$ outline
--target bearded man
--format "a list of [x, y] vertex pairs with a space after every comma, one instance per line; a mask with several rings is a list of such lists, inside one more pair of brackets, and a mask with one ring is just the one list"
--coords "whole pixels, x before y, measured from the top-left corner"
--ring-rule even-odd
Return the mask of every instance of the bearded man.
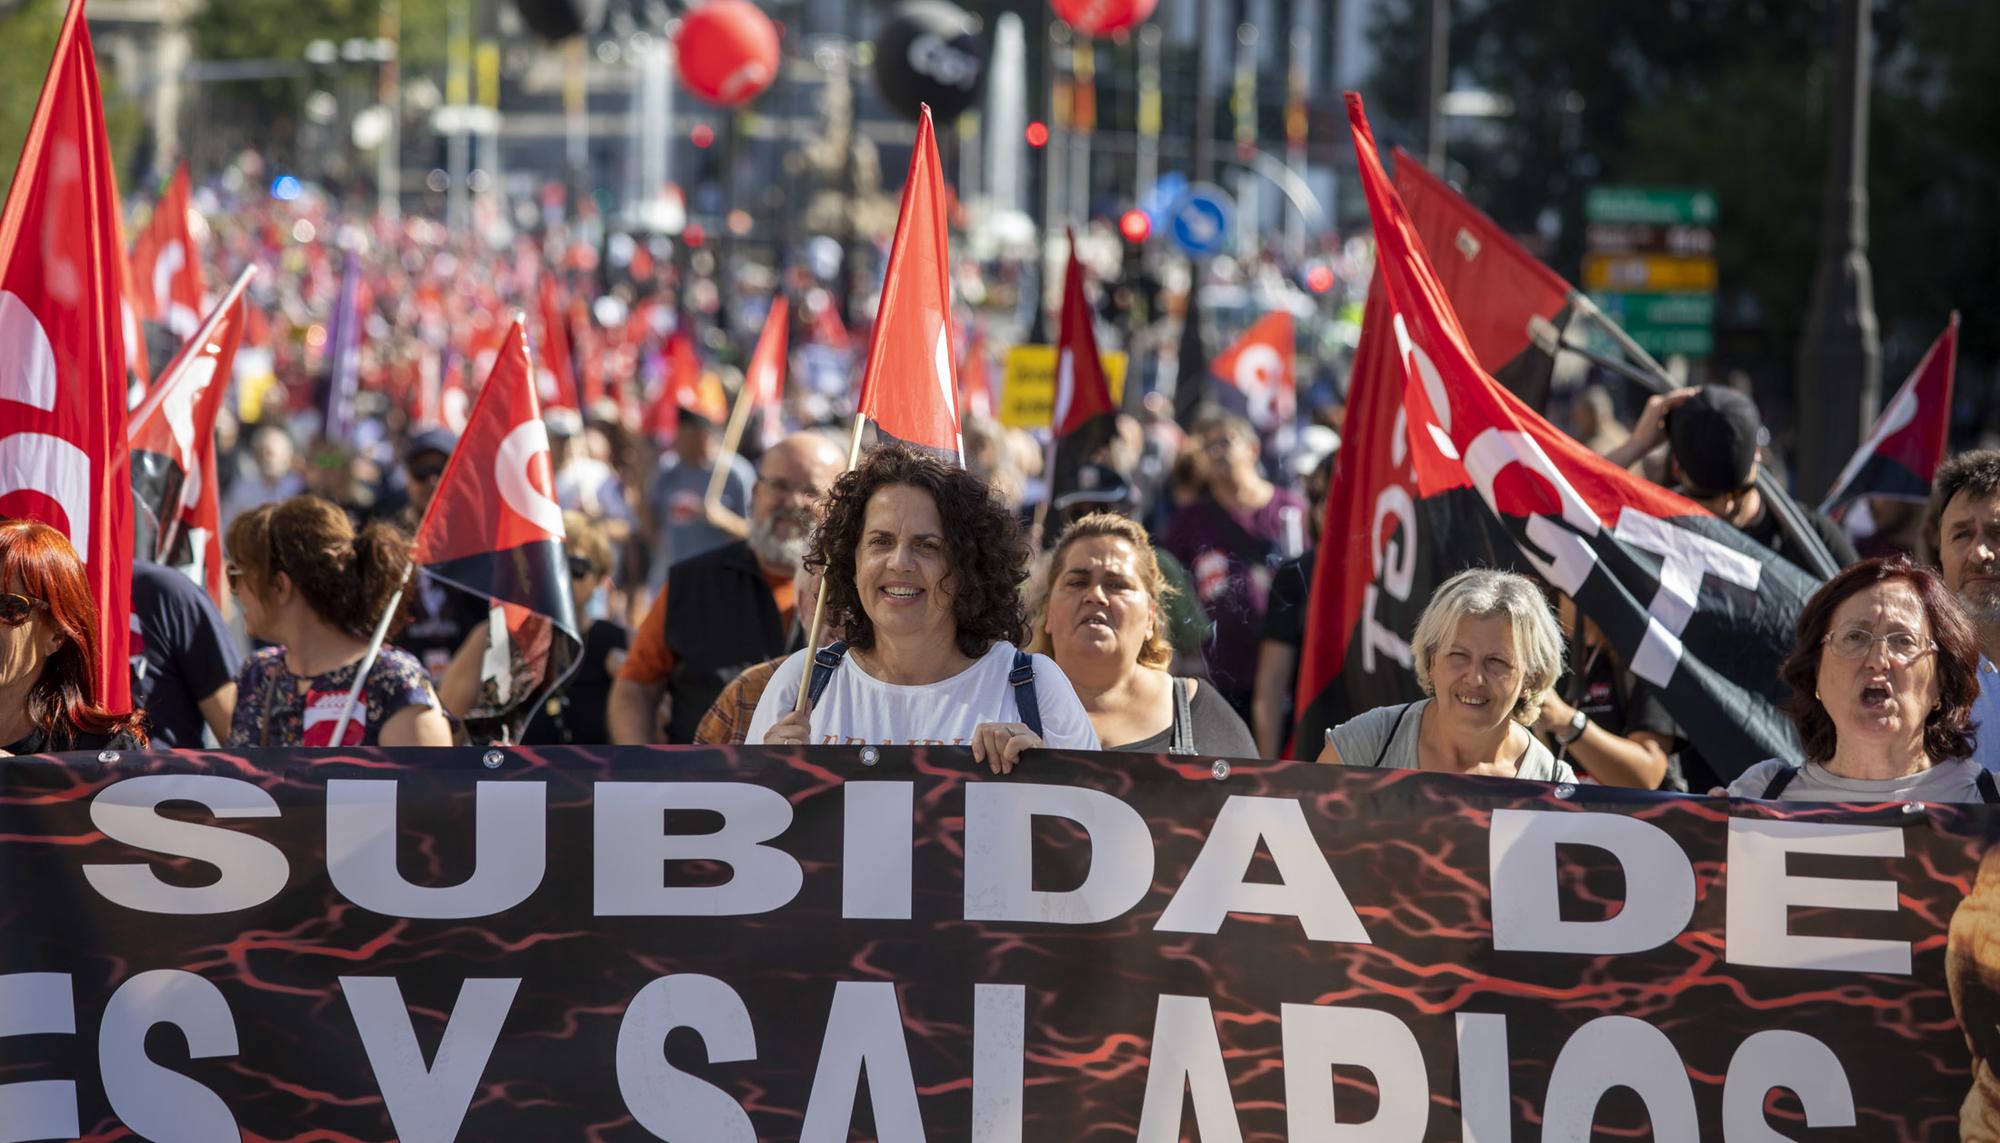
[[846, 454], [831, 438], [807, 431], [786, 438], [764, 453], [751, 495], [747, 537], [675, 564], [637, 632], [635, 642], [612, 685], [606, 714], [615, 744], [692, 743], [701, 719], [725, 686], [749, 666], [782, 655], [804, 642], [800, 627], [811, 623], [811, 616], [797, 614], [793, 582], [807, 548], [817, 499], [842, 472]]
[[1926, 517], [1926, 542], [1936, 554], [1942, 575], [1974, 625], [1981, 650], [1980, 674], [1981, 692], [1974, 705], [1973, 718], [1979, 729], [1975, 757], [1989, 770], [2000, 771], [2000, 666], [2000, 562], [2000, 450], [1982, 449], [1953, 456], [1938, 466]]

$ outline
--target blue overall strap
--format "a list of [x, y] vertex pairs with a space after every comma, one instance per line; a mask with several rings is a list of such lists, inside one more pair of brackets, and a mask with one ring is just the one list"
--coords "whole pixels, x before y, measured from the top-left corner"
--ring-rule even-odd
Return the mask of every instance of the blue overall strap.
[[1982, 768], [1976, 779], [1976, 785], [1981, 797], [1981, 801], [1986, 804], [2000, 804], [2000, 783], [1996, 783], [1995, 777], [1993, 773]]
[[816, 706], [829, 683], [833, 673], [838, 667], [848, 648], [844, 641], [836, 641], [818, 650], [811, 665], [807, 693], [809, 705]]
[[1008, 677], [1009, 684], [1014, 688], [1017, 709], [1021, 720], [1036, 737], [1043, 737], [1043, 728], [1035, 685], [1032, 655], [1018, 649], [1014, 652], [1013, 665]]

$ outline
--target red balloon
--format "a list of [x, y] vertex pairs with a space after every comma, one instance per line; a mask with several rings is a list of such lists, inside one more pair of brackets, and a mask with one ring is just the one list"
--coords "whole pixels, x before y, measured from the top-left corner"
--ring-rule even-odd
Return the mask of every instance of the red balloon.
[[751, 0], [711, 0], [683, 17], [678, 38], [678, 68], [689, 89], [704, 99], [723, 106], [741, 105], [761, 94], [775, 79], [779, 58], [779, 37], [775, 24]]
[[1157, 0], [1051, 0], [1053, 9], [1059, 18], [1084, 35], [1095, 37], [1109, 36], [1133, 28], [1150, 17], [1156, 8]]

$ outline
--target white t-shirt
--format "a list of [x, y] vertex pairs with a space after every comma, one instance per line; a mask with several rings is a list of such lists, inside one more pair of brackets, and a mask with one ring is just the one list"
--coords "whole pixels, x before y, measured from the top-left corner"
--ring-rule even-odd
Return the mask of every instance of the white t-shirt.
[[[1855, 779], [1838, 775], [1809, 760], [1779, 794], [1779, 801], [1871, 803], [1902, 801], [1918, 801], [1940, 803], [1978, 803], [1984, 800], [1976, 784], [1981, 767], [1970, 758], [1942, 762], [1915, 774], [1886, 779]], [[1782, 759], [1767, 759], [1749, 768], [1727, 788], [1731, 797], [1763, 799], [1773, 779], [1793, 765]]]
[[[928, 685], [902, 685], [880, 682], [862, 669], [851, 654], [844, 656], [810, 715], [812, 745], [966, 745], [978, 724], [1020, 721], [1014, 688], [1008, 682], [1016, 647], [1005, 641], [995, 643], [984, 656], [953, 677]], [[1066, 676], [1048, 656], [1033, 655], [1034, 682], [1045, 744], [1052, 749], [1099, 750], [1100, 744], [1089, 718]], [[745, 744], [763, 744], [769, 728], [794, 707], [805, 674], [806, 652], [793, 653], [776, 671], [756, 707]]]

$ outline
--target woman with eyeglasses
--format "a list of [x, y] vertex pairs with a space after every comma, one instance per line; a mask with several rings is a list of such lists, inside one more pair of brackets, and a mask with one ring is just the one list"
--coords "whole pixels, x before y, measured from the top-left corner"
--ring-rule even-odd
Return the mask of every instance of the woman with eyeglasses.
[[82, 562], [62, 532], [34, 521], [0, 521], [0, 755], [23, 755], [72, 750], [139, 749], [148, 744], [139, 713], [107, 711], [94, 691], [98, 664], [97, 615]]
[[1977, 645], [1970, 625], [1935, 572], [1897, 557], [1862, 561], [1832, 578], [1808, 601], [1798, 620], [1796, 644], [1780, 672], [1793, 693], [1789, 710], [1806, 759], [1800, 766], [1777, 758], [1756, 764], [1728, 787], [1731, 796], [1802, 801], [1857, 802], [2000, 802], [1993, 776], [1971, 758], [1975, 744], [1971, 708], [1979, 690]]
[[[626, 653], [629, 635], [624, 627], [608, 620], [593, 620], [587, 603], [609, 580], [613, 556], [609, 539], [586, 514], [573, 510], [564, 512], [565, 544], [582, 644], [576, 669], [544, 702], [522, 732], [522, 745], [610, 744], [607, 708], [612, 679]], [[438, 688], [446, 708], [463, 719], [478, 702], [483, 660], [489, 646], [489, 626], [479, 623], [453, 658]]]
[[237, 679], [238, 695], [228, 745], [232, 747], [362, 746], [449, 746], [453, 731], [419, 662], [407, 652], [385, 644], [369, 671], [341, 742], [332, 741], [374, 628], [410, 569], [410, 540], [389, 524], [373, 524], [357, 533], [346, 512], [329, 501], [308, 495], [250, 510], [231, 523], [226, 536], [229, 578], [250, 635], [274, 645], [247, 658]]

